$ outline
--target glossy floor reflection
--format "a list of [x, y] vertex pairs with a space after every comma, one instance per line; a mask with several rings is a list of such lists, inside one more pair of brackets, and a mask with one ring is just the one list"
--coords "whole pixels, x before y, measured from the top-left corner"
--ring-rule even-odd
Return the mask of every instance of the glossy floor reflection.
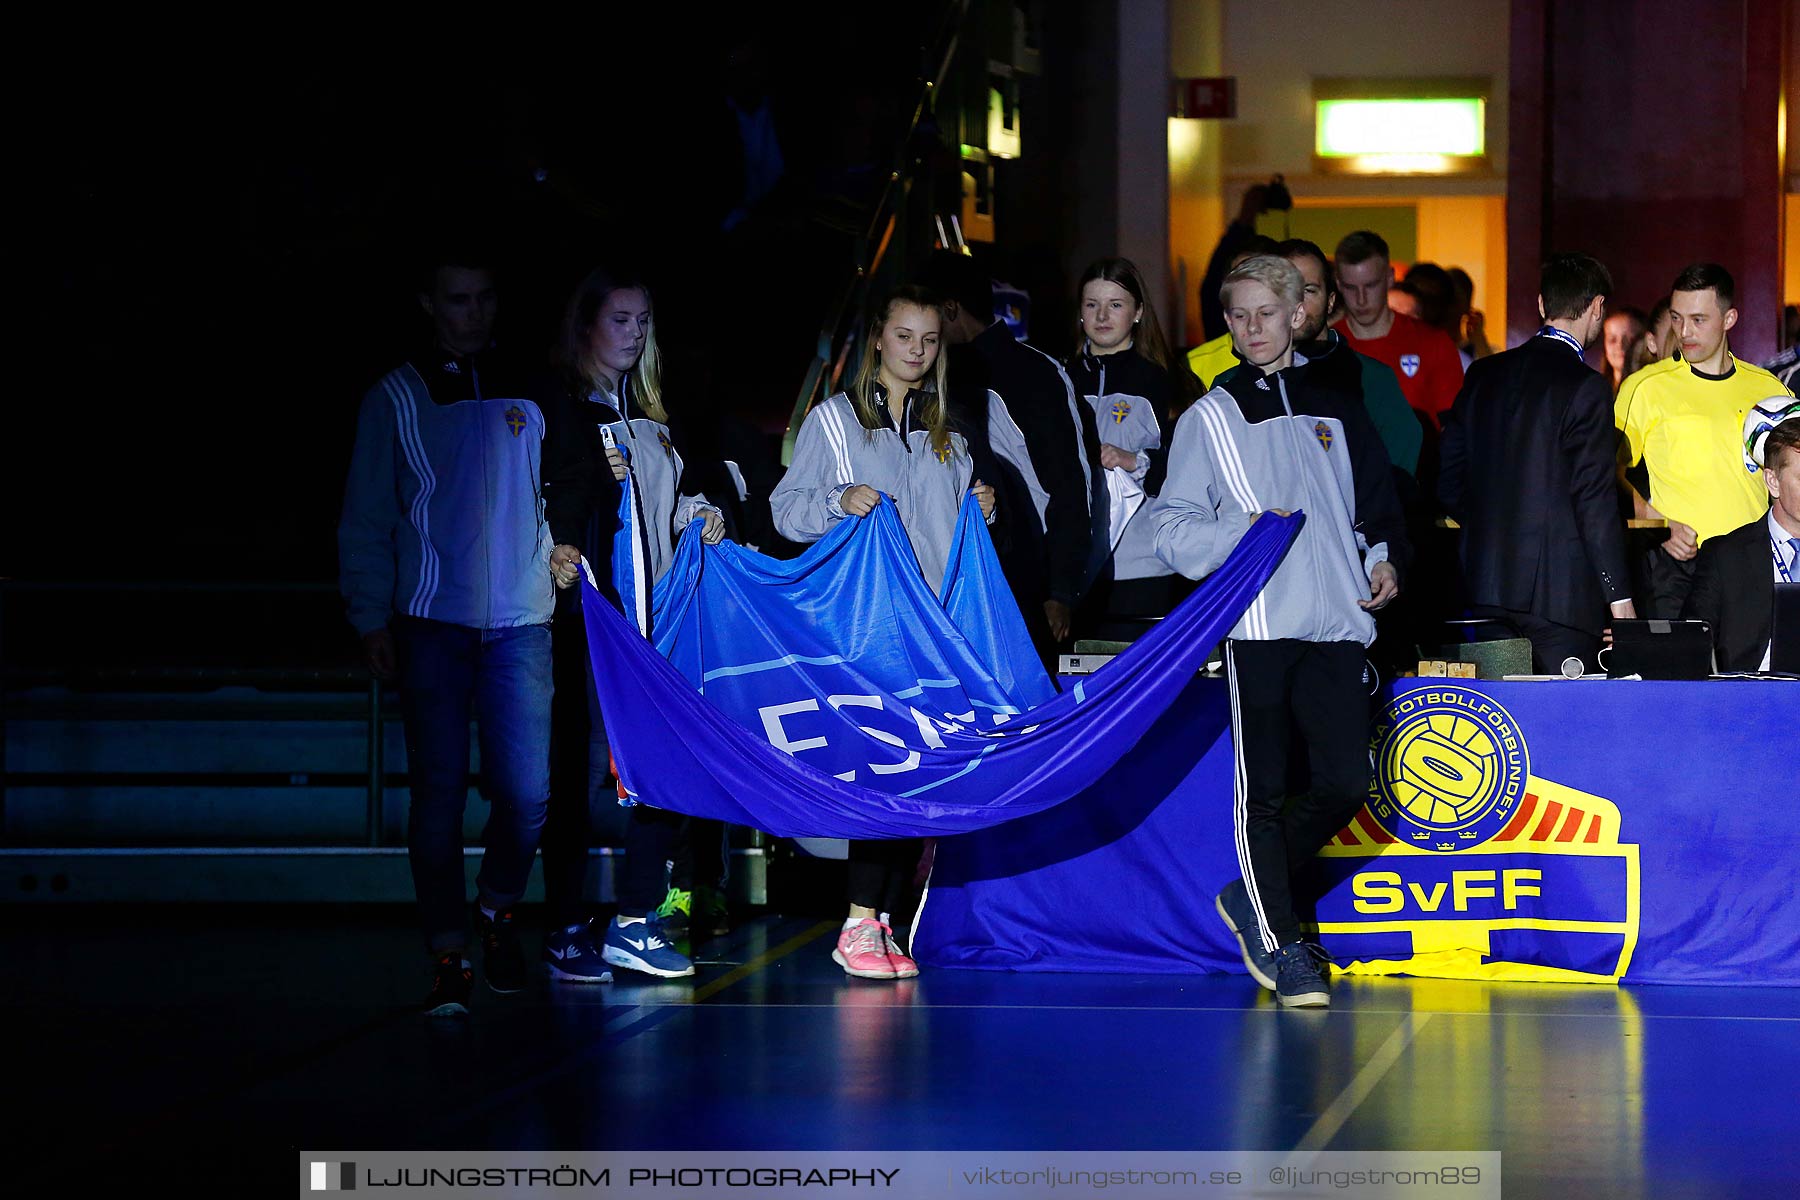
[[1784, 1196], [1800, 1173], [1792, 1126], [1800, 1105], [1800, 992], [1774, 989], [1602, 988], [1409, 980], [1340, 980], [1329, 1013], [1282, 1012], [1246, 978], [1029, 975], [937, 970], [895, 985], [846, 979], [828, 958], [835, 923], [767, 917], [698, 949], [695, 980], [533, 990], [508, 998], [478, 990], [470, 1021], [425, 1023], [408, 1012], [425, 981], [404, 911], [77, 912], [24, 911], [8, 938], [5, 989], [15, 1076], [30, 1101], [10, 1123], [12, 1138], [51, 1165], [130, 1176], [146, 1163], [223, 1156], [291, 1186], [292, 1151], [414, 1148], [653, 1149], [1500, 1149], [1507, 1196]]

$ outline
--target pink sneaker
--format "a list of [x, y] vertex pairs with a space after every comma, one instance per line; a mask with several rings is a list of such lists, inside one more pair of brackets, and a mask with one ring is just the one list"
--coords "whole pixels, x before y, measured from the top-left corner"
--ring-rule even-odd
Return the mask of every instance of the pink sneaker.
[[919, 968], [915, 960], [901, 953], [889, 927], [883, 925], [884, 935], [884, 945], [887, 957], [893, 968], [897, 979], [909, 979], [919, 976]]
[[832, 957], [849, 975], [862, 978], [891, 980], [897, 977], [895, 964], [887, 954], [886, 927], [872, 918], [865, 918], [849, 928], [842, 930]]

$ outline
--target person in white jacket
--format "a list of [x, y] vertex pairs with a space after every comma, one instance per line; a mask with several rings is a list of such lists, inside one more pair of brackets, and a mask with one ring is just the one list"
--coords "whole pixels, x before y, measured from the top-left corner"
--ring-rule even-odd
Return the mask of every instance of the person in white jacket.
[[[862, 365], [851, 388], [814, 407], [797, 435], [793, 464], [770, 498], [776, 526], [783, 536], [798, 542], [816, 542], [841, 520], [865, 517], [883, 502], [893, 502], [928, 584], [937, 592], [942, 584], [958, 512], [966, 493], [975, 495], [988, 522], [994, 518], [994, 488], [974, 477], [967, 443], [947, 426], [947, 369], [940, 351], [942, 312], [932, 292], [904, 286], [873, 311]], [[896, 945], [889, 920], [907, 888], [923, 847], [918, 839], [849, 842], [849, 910], [832, 957], [850, 976], [887, 980], [917, 976], [918, 965]]]

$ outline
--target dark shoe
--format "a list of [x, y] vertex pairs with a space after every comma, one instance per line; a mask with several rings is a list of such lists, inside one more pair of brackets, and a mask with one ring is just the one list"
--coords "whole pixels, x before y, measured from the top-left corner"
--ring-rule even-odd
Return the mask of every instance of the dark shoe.
[[1330, 1000], [1324, 979], [1315, 961], [1315, 952], [1321, 956], [1323, 951], [1303, 942], [1294, 942], [1280, 947], [1275, 954], [1277, 982], [1276, 992], [1279, 1003], [1285, 1007], [1320, 1008], [1329, 1007]]
[[1250, 975], [1263, 987], [1271, 991], [1277, 991], [1275, 959], [1264, 947], [1253, 907], [1243, 880], [1239, 878], [1225, 887], [1214, 901], [1216, 910], [1237, 939], [1243, 960]]
[[472, 986], [472, 969], [469, 963], [461, 957], [460, 952], [451, 952], [440, 956], [435, 960], [433, 986], [423, 1006], [424, 1015], [428, 1017], [466, 1017]]
[[554, 931], [546, 936], [541, 957], [552, 980], [572, 983], [611, 983], [613, 978], [602, 957], [602, 949], [591, 922], [583, 921]]
[[728, 898], [724, 890], [708, 887], [696, 889], [694, 906], [697, 910], [693, 919], [696, 927], [713, 936], [723, 936], [731, 932], [731, 923]]
[[514, 913], [509, 909], [498, 911], [491, 920], [477, 906], [475, 916], [476, 930], [483, 949], [484, 976], [489, 987], [498, 994], [513, 994], [524, 990], [526, 983], [526, 965], [514, 926]]
[[664, 936], [672, 941], [688, 938], [694, 897], [691, 891], [672, 886], [667, 891], [665, 898], [654, 914], [662, 926]]

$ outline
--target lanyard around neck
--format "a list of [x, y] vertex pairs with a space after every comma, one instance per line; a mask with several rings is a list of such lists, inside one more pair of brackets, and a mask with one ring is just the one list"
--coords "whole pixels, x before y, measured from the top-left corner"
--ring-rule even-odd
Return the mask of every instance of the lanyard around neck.
[[1585, 350], [1579, 341], [1572, 335], [1565, 331], [1550, 325], [1546, 325], [1540, 329], [1536, 336], [1549, 338], [1560, 341], [1574, 351], [1578, 357], [1585, 358]]

